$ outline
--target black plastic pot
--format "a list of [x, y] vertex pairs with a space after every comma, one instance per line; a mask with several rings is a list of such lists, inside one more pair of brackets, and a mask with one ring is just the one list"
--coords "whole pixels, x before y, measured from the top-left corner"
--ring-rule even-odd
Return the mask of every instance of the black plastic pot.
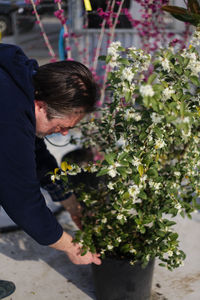
[[92, 270], [93, 274], [97, 300], [149, 300], [151, 297], [151, 290], [153, 274], [154, 264], [154, 260], [149, 262], [146, 268], [142, 268], [140, 263], [136, 263], [134, 266], [130, 265], [129, 261], [125, 260], [120, 260], [105, 258], [100, 266], [92, 264]]

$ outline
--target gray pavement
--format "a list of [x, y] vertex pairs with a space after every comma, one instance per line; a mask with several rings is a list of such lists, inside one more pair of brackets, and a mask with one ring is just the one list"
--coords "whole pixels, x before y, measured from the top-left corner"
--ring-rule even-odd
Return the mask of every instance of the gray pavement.
[[[94, 289], [92, 275], [90, 266], [77, 266], [72, 264], [64, 253], [55, 250], [44, 246], [40, 246], [21, 230], [0, 234], [0, 277], [15, 282], [17, 288], [14, 294], [6, 298], [8, 300], [62, 300], [66, 299], [73, 300], [87, 300], [96, 299]], [[199, 257], [200, 249], [200, 233], [199, 229], [200, 221], [200, 214], [195, 214], [193, 220], [177, 218], [177, 229], [180, 236], [181, 248], [186, 252], [187, 256], [184, 266], [177, 269], [171, 272], [159, 266], [157, 261], [154, 272], [152, 300], [200, 300], [200, 261]], [[58, 215], [58, 219], [65, 229], [72, 233], [74, 229], [73, 223], [67, 212], [62, 212]]]

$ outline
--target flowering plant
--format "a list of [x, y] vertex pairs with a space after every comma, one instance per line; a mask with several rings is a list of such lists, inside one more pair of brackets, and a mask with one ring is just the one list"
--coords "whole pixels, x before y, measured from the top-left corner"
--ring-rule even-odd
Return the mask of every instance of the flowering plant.
[[[172, 47], [158, 51], [153, 59], [142, 50], [134, 48], [124, 49], [118, 41], [111, 44], [106, 57], [102, 57], [111, 68], [108, 78], [108, 90], [110, 94], [110, 99], [100, 111], [100, 119], [95, 116], [90, 122], [82, 126], [85, 145], [95, 146], [103, 158], [100, 160], [82, 167], [82, 170], [92, 173], [99, 178], [98, 186], [80, 188], [80, 199], [85, 205], [83, 212], [82, 229], [76, 233], [75, 241], [81, 243], [83, 250], [101, 253], [102, 257], [128, 257], [133, 265], [137, 261], [141, 261], [144, 266], [152, 259], [157, 257], [162, 261], [161, 265], [171, 269], [181, 266], [186, 255], [179, 249], [178, 234], [172, 229], [176, 222], [171, 219], [178, 214], [190, 216], [192, 212], [198, 208], [196, 200], [200, 193], [200, 181], [199, 177], [200, 161], [200, 99], [199, 88], [200, 57], [195, 47], [200, 32], [196, 31], [188, 49], [180, 50], [175, 53]], [[65, 162], [61, 167], [61, 178], [66, 181], [69, 176], [80, 172], [81, 168], [72, 164], [69, 168]], [[152, 74], [148, 76], [148, 71], [153, 66], [154, 70]]]

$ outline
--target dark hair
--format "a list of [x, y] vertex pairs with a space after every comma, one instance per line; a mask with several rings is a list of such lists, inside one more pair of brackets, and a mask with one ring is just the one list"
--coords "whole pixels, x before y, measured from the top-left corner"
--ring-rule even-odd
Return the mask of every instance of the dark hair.
[[83, 108], [85, 113], [91, 112], [94, 110], [95, 104], [97, 100], [98, 94], [98, 86], [93, 77], [89, 69], [81, 63], [76, 61], [61, 61], [59, 62], [51, 63], [40, 66], [38, 70], [34, 76], [33, 76], [35, 92], [35, 99], [37, 100], [44, 101], [47, 105], [47, 113], [53, 117], [52, 114], [56, 114], [65, 115], [70, 112], [75, 108]]

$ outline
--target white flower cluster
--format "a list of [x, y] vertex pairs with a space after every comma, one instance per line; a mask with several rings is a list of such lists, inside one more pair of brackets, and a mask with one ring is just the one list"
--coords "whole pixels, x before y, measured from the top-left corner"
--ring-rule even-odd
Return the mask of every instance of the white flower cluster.
[[119, 54], [118, 47], [122, 46], [121, 45], [120, 41], [115, 41], [117, 42], [110, 43], [112, 44], [108, 47], [107, 54], [111, 56], [111, 62], [110, 60], [109, 65], [113, 68], [117, 66], [117, 62], [116, 62], [119, 57]]
[[162, 116], [156, 113], [152, 113], [151, 116], [152, 122], [156, 124], [161, 123], [163, 118]]
[[129, 50], [128, 54], [128, 57], [132, 59], [133, 61], [133, 65], [135, 72], [140, 72], [147, 71], [149, 68], [151, 61], [151, 55], [146, 53], [141, 49], [136, 49], [135, 47], [131, 47], [127, 49]]
[[167, 144], [163, 141], [165, 140], [163, 140], [159, 138], [159, 140], [158, 138], [155, 142], [155, 149], [160, 149], [162, 148]]
[[134, 108], [130, 108], [128, 109], [127, 109], [125, 114], [124, 116], [127, 121], [130, 121], [132, 119], [136, 121], [140, 121], [141, 119], [141, 114], [139, 112], [135, 112], [135, 109]]
[[171, 95], [175, 93], [175, 92], [172, 87], [167, 87], [163, 90], [162, 95], [162, 100], [166, 101], [167, 100], [171, 98]]
[[137, 199], [138, 194], [140, 193], [140, 188], [136, 185], [135, 184], [131, 185], [128, 189], [129, 195], [133, 198], [133, 202], [134, 204]]
[[166, 58], [162, 58], [160, 59], [162, 67], [164, 71], [170, 72], [170, 63], [168, 59]]
[[162, 187], [162, 184], [158, 182], [154, 182], [151, 178], [149, 181], [149, 186], [154, 189], [155, 189], [155, 194], [158, 194]]
[[186, 69], [190, 69], [192, 71], [192, 75], [198, 76], [198, 75], [200, 71], [200, 62], [196, 54], [197, 53], [191, 52], [186, 51], [188, 50], [184, 50], [182, 54], [182, 55], [184, 58], [188, 58], [189, 60], [189, 62], [187, 66], [186, 65]]
[[195, 47], [200, 45], [200, 31], [196, 30], [194, 33], [192, 38], [190, 42], [191, 45], [195, 46]]
[[142, 96], [147, 97], [145, 96], [153, 97], [154, 95], [155, 94], [153, 89], [151, 85], [147, 84], [148, 85], [142, 85], [139, 90]]
[[134, 73], [131, 67], [126, 67], [128, 68], [124, 68], [122, 72], [122, 80], [126, 80], [130, 83], [132, 83], [132, 81], [134, 77], [135, 74]]
[[110, 175], [113, 179], [118, 173], [116, 169], [116, 168], [120, 166], [121, 165], [117, 162], [115, 163], [114, 164], [109, 166], [109, 172], [108, 170], [109, 177]]

